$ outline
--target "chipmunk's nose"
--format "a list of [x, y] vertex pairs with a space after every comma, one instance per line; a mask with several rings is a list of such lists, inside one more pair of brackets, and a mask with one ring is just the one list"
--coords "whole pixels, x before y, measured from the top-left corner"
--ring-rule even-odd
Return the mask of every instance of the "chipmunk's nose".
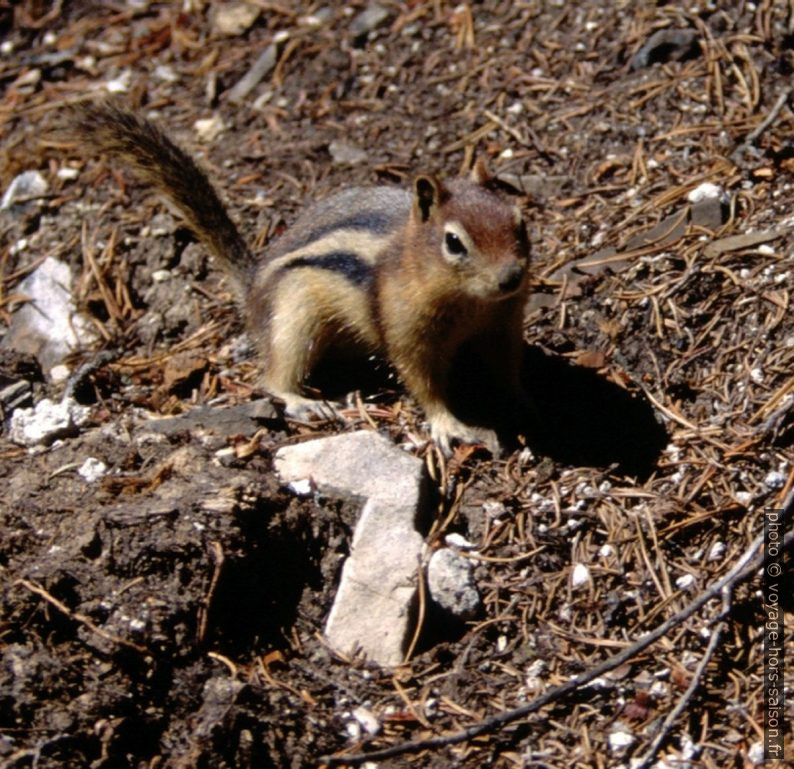
[[518, 289], [523, 279], [524, 273], [524, 269], [523, 265], [517, 262], [513, 262], [503, 267], [500, 271], [498, 277], [498, 286], [500, 291], [505, 294], [511, 293]]

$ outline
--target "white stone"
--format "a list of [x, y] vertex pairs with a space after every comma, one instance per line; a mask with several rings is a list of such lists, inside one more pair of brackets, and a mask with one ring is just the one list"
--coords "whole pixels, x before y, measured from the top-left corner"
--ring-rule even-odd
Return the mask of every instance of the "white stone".
[[765, 759], [764, 752], [764, 746], [762, 742], [758, 741], [752, 744], [748, 750], [748, 758], [753, 765], [758, 765], [764, 763]]
[[499, 518], [507, 512], [506, 507], [503, 502], [494, 500], [486, 500], [482, 505], [484, 511], [490, 518], [495, 519]]
[[255, 3], [241, 2], [227, 2], [218, 4], [213, 23], [213, 30], [216, 34], [229, 37], [238, 36], [251, 27], [261, 12]]
[[48, 183], [42, 174], [38, 171], [34, 170], [29, 170], [21, 173], [14, 178], [9, 185], [0, 202], [0, 210], [7, 210], [17, 203], [24, 202], [28, 199], [43, 196], [48, 191]]
[[578, 588], [586, 586], [590, 584], [592, 580], [589, 568], [584, 563], [576, 563], [571, 576], [571, 586], [574, 588]]
[[432, 599], [445, 610], [462, 619], [470, 619], [478, 613], [481, 607], [480, 597], [473, 578], [472, 561], [448, 548], [441, 548], [433, 554], [428, 565], [427, 578], [429, 592]]
[[16, 409], [11, 416], [9, 433], [9, 437], [12, 441], [29, 447], [48, 443], [55, 439], [75, 432], [87, 420], [90, 410], [70, 398], [66, 398], [60, 402], [54, 402], [45, 398], [31, 408]]
[[445, 544], [450, 547], [456, 548], [460, 550], [472, 550], [476, 549], [476, 545], [468, 540], [459, 533], [453, 532], [445, 536]]
[[88, 346], [94, 341], [95, 336], [87, 321], [77, 312], [71, 292], [72, 276], [68, 265], [52, 257], [48, 257], [16, 287], [18, 291], [31, 299], [15, 312], [4, 344], [17, 350], [34, 354], [45, 371], [60, 363], [71, 352], [79, 348]]
[[623, 727], [619, 726], [615, 731], [611, 732], [608, 739], [610, 748], [612, 752], [619, 753], [624, 751], [635, 742], [635, 737]]
[[709, 182], [704, 182], [689, 192], [687, 196], [687, 200], [692, 203], [696, 203], [706, 199], [722, 199], [726, 196], [724, 190], [719, 186]]
[[209, 118], [196, 120], [193, 125], [194, 130], [199, 141], [206, 143], [212, 142], [226, 129], [226, 125], [220, 115], [216, 114]]
[[649, 694], [653, 697], [660, 699], [665, 698], [669, 693], [669, 686], [665, 682], [656, 680], [652, 683], [649, 689]]
[[115, 78], [110, 80], [105, 83], [105, 89], [112, 94], [126, 93], [129, 89], [132, 77], [132, 73], [130, 69], [126, 69]]
[[352, 711], [352, 715], [368, 736], [375, 736], [381, 732], [381, 724], [377, 717], [367, 708], [363, 706], [359, 706]]
[[770, 490], [775, 490], [780, 488], [784, 485], [786, 478], [785, 474], [779, 471], [771, 471], [764, 477], [764, 485]]
[[679, 577], [675, 580], [676, 587], [680, 590], [685, 591], [691, 589], [695, 582], [695, 577], [690, 574], [686, 574]]
[[169, 65], [160, 64], [155, 69], [153, 73], [155, 78], [163, 82], [170, 83], [175, 83], [179, 81], [180, 77], [178, 73]]
[[614, 554], [614, 549], [612, 545], [608, 543], [604, 543], [606, 544], [602, 545], [598, 552], [598, 555], [603, 558], [608, 558]]
[[396, 666], [403, 662], [411, 626], [411, 607], [417, 593], [417, 578], [423, 539], [413, 527], [413, 509], [409, 509], [396, 500], [392, 504], [375, 496], [366, 502], [355, 530], [350, 555], [344, 564], [337, 594], [326, 624], [325, 633], [331, 646], [345, 654], [360, 652], [368, 659], [384, 666]]
[[735, 495], [736, 501], [743, 506], [747, 506], [751, 503], [752, 499], [752, 494], [747, 491], [738, 491]]
[[288, 488], [295, 494], [298, 496], [310, 496], [313, 492], [313, 487], [311, 481], [308, 479], [303, 479], [301, 480], [293, 481], [288, 484]]
[[548, 666], [545, 660], [538, 658], [533, 661], [528, 667], [525, 674], [525, 683], [528, 689], [535, 691], [541, 690], [544, 685], [544, 674], [547, 672]]
[[723, 542], [718, 540], [713, 544], [708, 553], [707, 560], [712, 562], [721, 560], [725, 552], [726, 546]]
[[280, 448], [274, 459], [275, 469], [285, 484], [309, 480], [312, 487], [322, 494], [365, 503], [354, 532], [350, 555], [344, 564], [337, 594], [326, 624], [325, 633], [331, 647], [345, 654], [361, 653], [368, 659], [384, 666], [395, 666], [402, 662], [413, 629], [411, 608], [417, 596], [417, 583], [423, 539], [414, 526], [423, 500], [426, 479], [424, 463], [393, 446], [388, 440], [371, 431], [359, 431]]
[[80, 476], [89, 483], [93, 483], [106, 474], [108, 469], [106, 464], [97, 458], [88, 457], [77, 471]]
[[71, 370], [66, 364], [59, 364], [52, 367], [49, 372], [50, 380], [54, 383], [61, 383], [66, 381], [71, 374]]
[[424, 476], [424, 465], [420, 460], [396, 448], [386, 439], [372, 431], [363, 430], [283, 447], [277, 451], [273, 465], [284, 482], [310, 478], [320, 493], [345, 499], [363, 501], [372, 496], [414, 502], [418, 484]]
[[68, 166], [65, 166], [58, 169], [56, 173], [57, 177], [62, 180], [68, 181], [77, 179], [79, 176], [79, 169]]

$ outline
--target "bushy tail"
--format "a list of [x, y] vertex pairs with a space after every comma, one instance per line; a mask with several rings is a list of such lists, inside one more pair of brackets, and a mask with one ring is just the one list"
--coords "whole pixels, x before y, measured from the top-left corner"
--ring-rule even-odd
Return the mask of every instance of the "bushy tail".
[[79, 106], [73, 110], [69, 121], [71, 134], [88, 151], [105, 153], [120, 160], [131, 168], [141, 180], [152, 186], [169, 200], [183, 216], [188, 226], [236, 282], [238, 290], [243, 291], [252, 267], [254, 259], [247, 245], [229, 216], [205, 173], [157, 127], [143, 118], [109, 103], [100, 103]]

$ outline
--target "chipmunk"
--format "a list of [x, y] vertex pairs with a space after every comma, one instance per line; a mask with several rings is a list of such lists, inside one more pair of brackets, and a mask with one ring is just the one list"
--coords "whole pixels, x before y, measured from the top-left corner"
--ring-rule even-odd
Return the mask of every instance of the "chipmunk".
[[301, 384], [316, 362], [333, 347], [354, 348], [368, 354], [384, 354], [425, 412], [433, 440], [447, 454], [453, 441], [485, 444], [494, 452], [499, 446], [493, 430], [464, 423], [450, 411], [451, 363], [464, 344], [478, 364], [484, 364], [512, 407], [525, 411], [528, 402], [519, 380], [523, 311], [528, 289], [528, 240], [520, 209], [507, 203], [494, 189], [483, 163], [476, 163], [470, 177], [443, 182], [428, 174], [415, 177], [412, 192], [385, 186], [349, 188], [310, 206], [260, 259], [252, 254], [203, 171], [157, 127], [141, 117], [106, 103], [81, 107], [72, 120], [81, 144], [94, 151], [104, 152], [128, 164], [139, 177], [165, 195], [235, 283], [249, 331], [263, 363], [262, 386], [285, 403], [287, 415], [299, 418], [327, 413], [325, 403], [305, 396]]

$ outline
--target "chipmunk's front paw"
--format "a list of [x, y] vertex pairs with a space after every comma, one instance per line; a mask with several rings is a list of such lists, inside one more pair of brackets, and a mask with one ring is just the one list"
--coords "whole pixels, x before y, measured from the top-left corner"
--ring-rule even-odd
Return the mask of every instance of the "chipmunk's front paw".
[[485, 428], [479, 428], [465, 424], [447, 412], [436, 416], [430, 419], [431, 437], [436, 444], [446, 456], [451, 456], [451, 443], [456, 442], [466, 444], [482, 444], [495, 456], [500, 455], [501, 449], [496, 433], [492, 430]]

